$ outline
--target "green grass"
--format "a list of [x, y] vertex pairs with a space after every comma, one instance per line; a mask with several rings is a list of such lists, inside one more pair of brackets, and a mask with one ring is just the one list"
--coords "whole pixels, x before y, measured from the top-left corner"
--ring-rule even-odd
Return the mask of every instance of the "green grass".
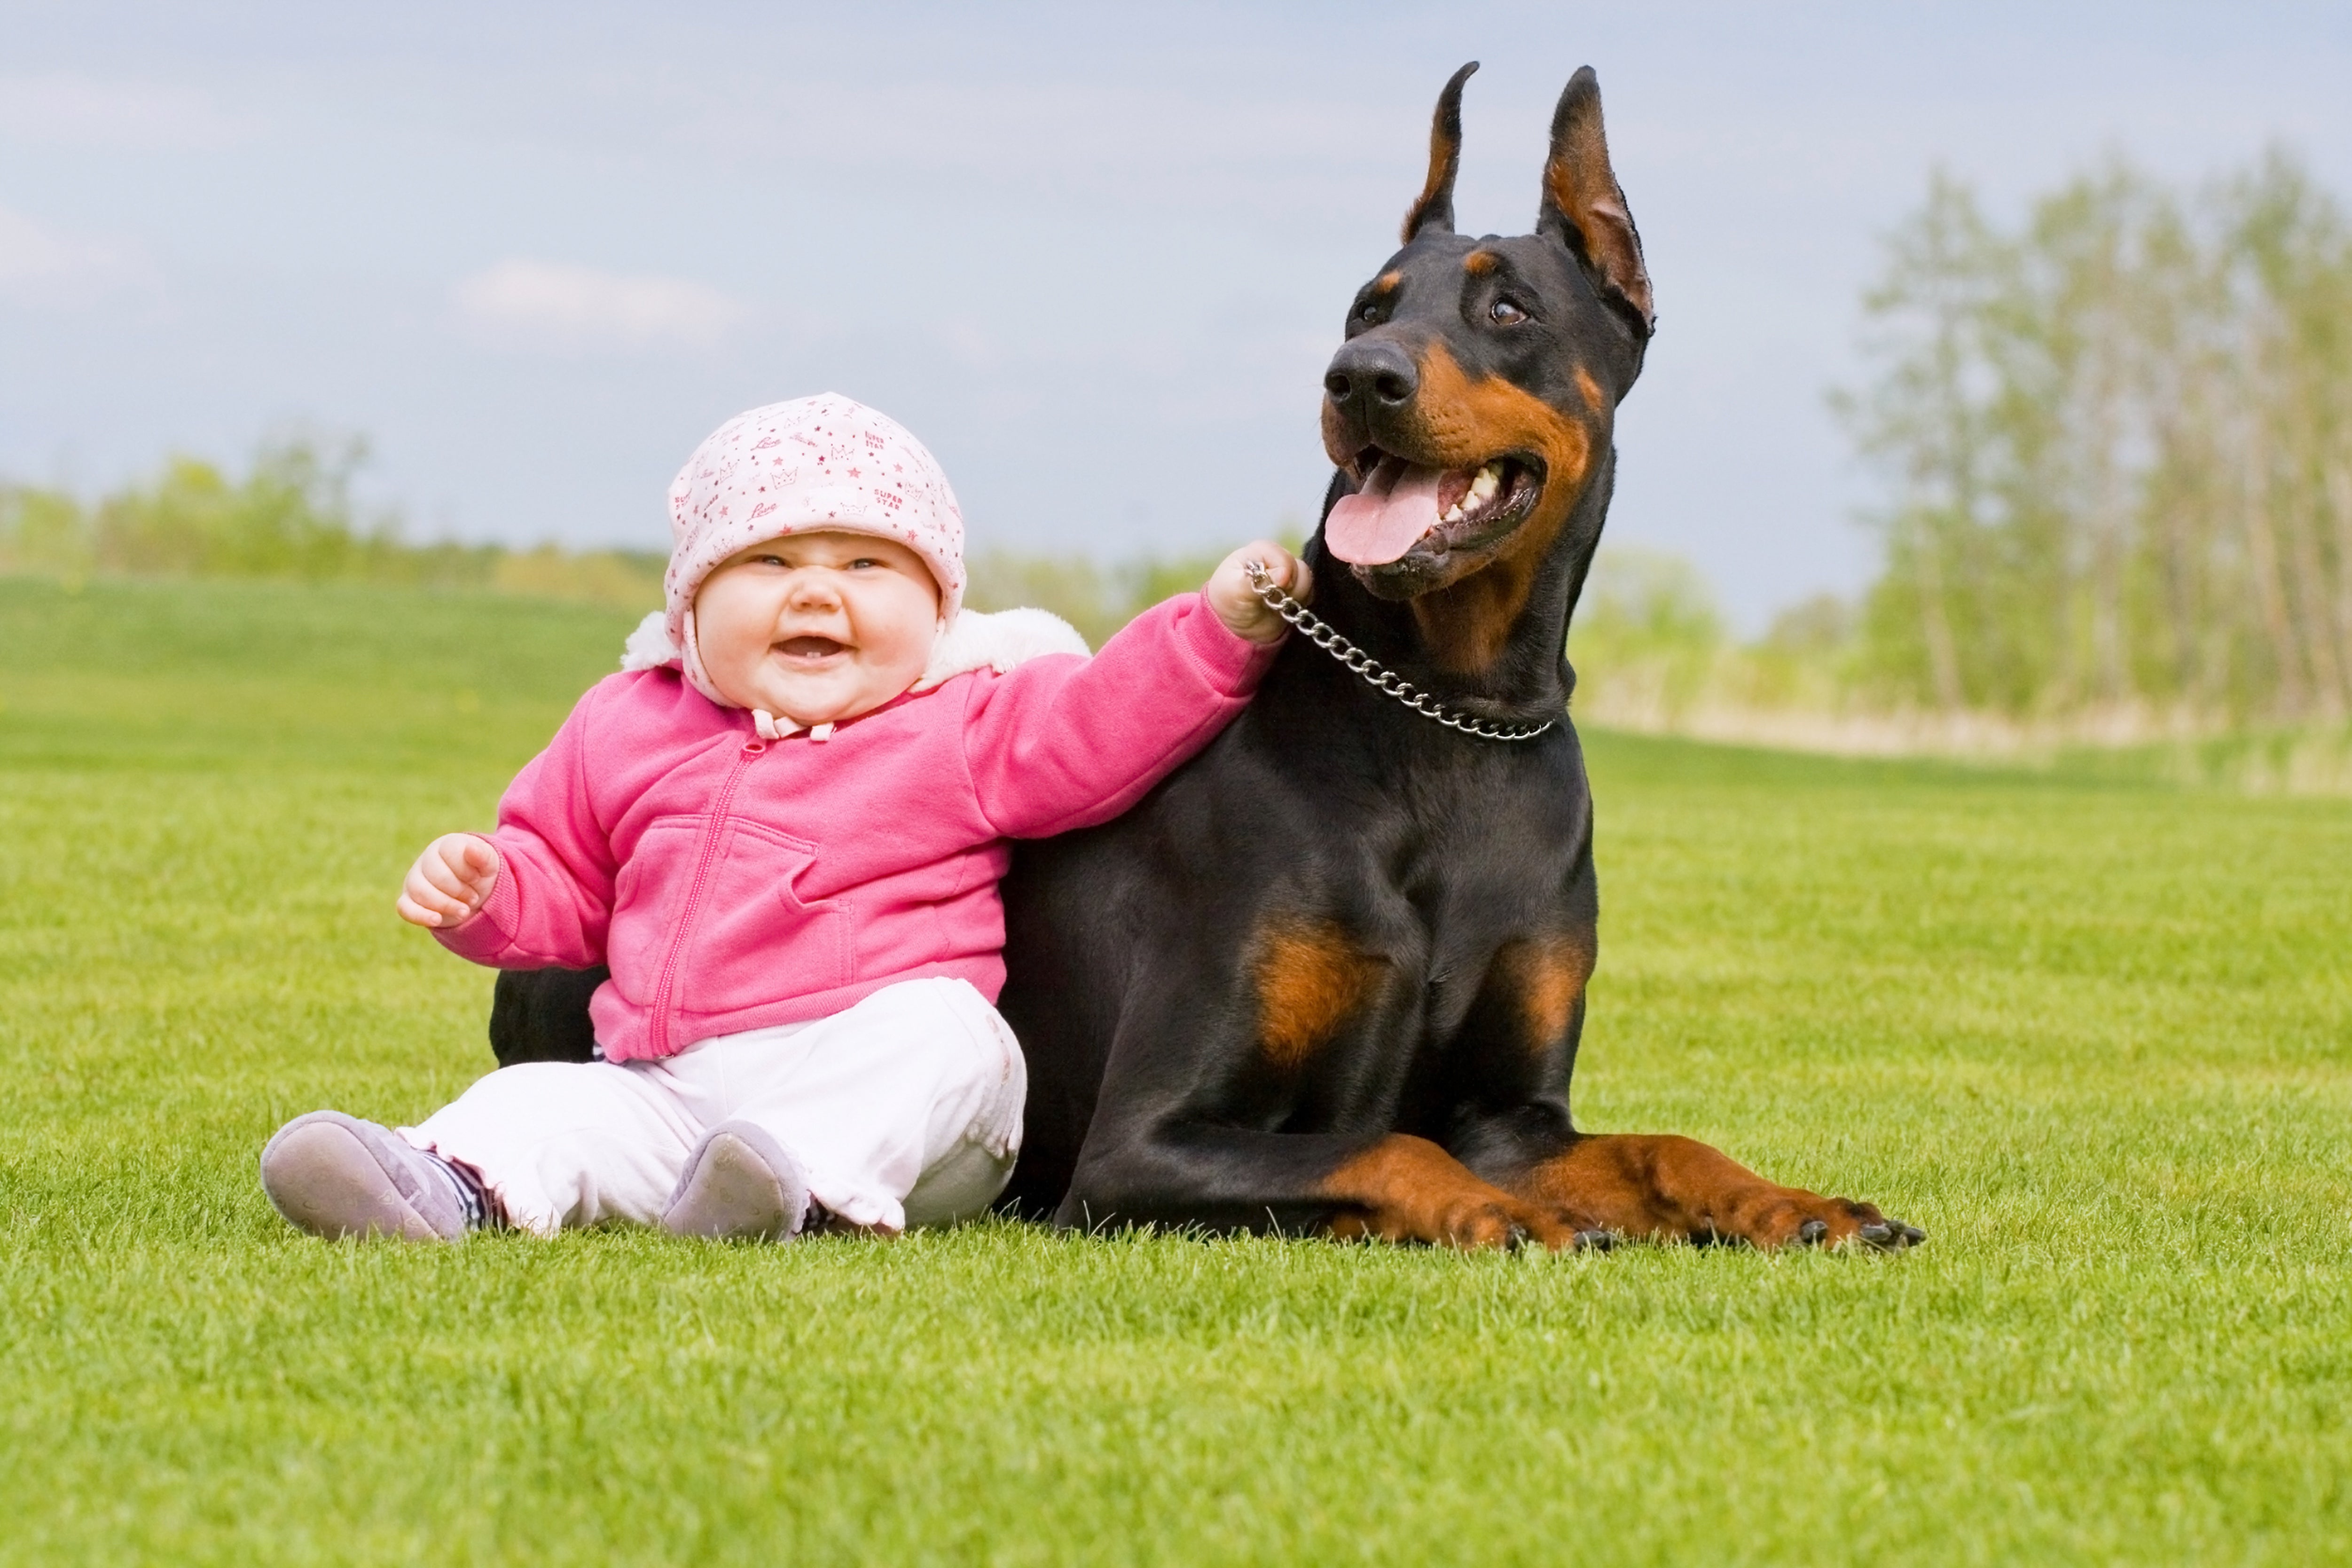
[[616, 651], [627, 616], [505, 597], [215, 585], [0, 584], [0, 1562], [2284, 1563], [2352, 1559], [2352, 804], [2190, 792], [2125, 777], [1846, 763], [1593, 736], [1605, 922], [1578, 1110], [1588, 1127], [1686, 1131], [1787, 1178], [1876, 1199], [1934, 1236], [1906, 1258], [1637, 1248], [1595, 1258], [1472, 1256], [1300, 1242], [1064, 1237], [1013, 1226], [758, 1251], [613, 1231], [430, 1250], [319, 1244], [277, 1221], [255, 1184], [255, 1154], [279, 1121], [317, 1105], [414, 1119], [483, 1070], [488, 980], [394, 920], [397, 875], [432, 834], [488, 821], [499, 789]]

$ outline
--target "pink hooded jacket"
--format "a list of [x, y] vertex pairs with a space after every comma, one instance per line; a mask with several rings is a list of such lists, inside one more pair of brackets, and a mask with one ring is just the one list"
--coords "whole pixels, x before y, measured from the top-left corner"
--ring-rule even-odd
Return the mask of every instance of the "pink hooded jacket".
[[1048, 654], [1005, 673], [979, 668], [842, 723], [822, 741], [806, 732], [763, 742], [751, 713], [714, 704], [670, 668], [640, 669], [606, 678], [584, 695], [547, 748], [519, 773], [499, 805], [497, 885], [480, 911], [436, 937], [462, 957], [501, 968], [611, 966], [590, 1008], [607, 1060], [658, 1059], [708, 1037], [832, 1015], [893, 982], [934, 975], [963, 977], [992, 1002], [1003, 984], [1003, 917], [996, 885], [1010, 866], [1009, 838], [1047, 836], [1110, 820], [1203, 745], [1244, 708], [1276, 651], [1232, 634], [1198, 594], [1163, 602], [1111, 639], [1094, 658]]

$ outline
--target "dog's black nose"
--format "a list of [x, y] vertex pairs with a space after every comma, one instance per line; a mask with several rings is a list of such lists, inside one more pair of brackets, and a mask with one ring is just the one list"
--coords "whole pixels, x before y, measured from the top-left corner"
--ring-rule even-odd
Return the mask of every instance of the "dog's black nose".
[[1325, 387], [1334, 404], [1345, 405], [1358, 400], [1397, 407], [1410, 401], [1418, 390], [1418, 369], [1411, 356], [1393, 342], [1360, 340], [1342, 346], [1330, 363], [1325, 378]]

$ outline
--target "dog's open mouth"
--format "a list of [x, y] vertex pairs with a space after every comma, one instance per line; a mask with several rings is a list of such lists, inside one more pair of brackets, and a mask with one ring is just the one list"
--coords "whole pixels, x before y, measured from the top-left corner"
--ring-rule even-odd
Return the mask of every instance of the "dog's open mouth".
[[1357, 463], [1363, 480], [1356, 492], [1335, 502], [1324, 524], [1324, 542], [1336, 558], [1354, 564], [1376, 567], [1396, 562], [1425, 542], [1434, 552], [1490, 539], [1526, 518], [1541, 491], [1541, 468], [1535, 459], [1516, 456], [1498, 457], [1475, 468], [1439, 468], [1414, 464], [1396, 455], [1368, 447]]

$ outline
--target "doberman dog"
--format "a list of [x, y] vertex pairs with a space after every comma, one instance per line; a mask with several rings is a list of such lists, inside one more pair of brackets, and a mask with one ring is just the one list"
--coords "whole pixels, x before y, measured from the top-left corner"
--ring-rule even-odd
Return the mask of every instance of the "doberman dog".
[[1322, 440], [1337, 469], [1307, 558], [1328, 626], [1465, 725], [1548, 729], [1529, 741], [1487, 739], [1412, 710], [1303, 636], [1291, 637], [1248, 710], [1198, 757], [1110, 826], [1022, 848], [1005, 889], [1010, 981], [1000, 1005], [1027, 1050], [1033, 1089], [1013, 1205], [1073, 1226], [1128, 1223], [1329, 1233], [1475, 1247], [1532, 1240], [1555, 1248], [1612, 1237], [1907, 1246], [1924, 1236], [1871, 1206], [1774, 1184], [1685, 1137], [1579, 1133], [1568, 1094], [1597, 946], [1591, 795], [1568, 703], [1567, 627], [1600, 536], [1613, 482], [1612, 415], [1641, 370], [1654, 316], [1641, 245], [1606, 149], [1596, 76], [1580, 69], [1558, 102], [1534, 234], [1471, 239], [1453, 231], [1462, 92], [1475, 62], [1446, 83], [1434, 113], [1427, 181], [1404, 219], [1402, 247], [1359, 292], [1325, 380]]
[[[1125, 816], [1105, 826], [1019, 847], [1004, 889], [1009, 981], [999, 1005], [1025, 1048], [1031, 1082], [1023, 1152], [1002, 1207], [1071, 1227], [1128, 1225], [1300, 1233], [1470, 1247], [1604, 1245], [1614, 1237], [1906, 1247], [1925, 1235], [1868, 1205], [1775, 1184], [1686, 1137], [1579, 1132], [1569, 1093], [1598, 943], [1591, 804], [1580, 743], [1565, 711], [1573, 683], [1564, 640], [1612, 498], [1613, 413], [1641, 370], [1654, 316], [1640, 240], [1609, 159], [1595, 74], [1579, 69], [1558, 103], [1534, 233], [1470, 239], [1453, 230], [1462, 91], [1475, 61], [1448, 80], [1435, 110], [1427, 180], [1404, 218], [1402, 247], [1358, 293], [1326, 378], [1321, 435], [1336, 470], [1308, 560], [1320, 637], [1293, 635], [1244, 715]], [[578, 1050], [578, 981], [500, 978], [508, 1049]]]

